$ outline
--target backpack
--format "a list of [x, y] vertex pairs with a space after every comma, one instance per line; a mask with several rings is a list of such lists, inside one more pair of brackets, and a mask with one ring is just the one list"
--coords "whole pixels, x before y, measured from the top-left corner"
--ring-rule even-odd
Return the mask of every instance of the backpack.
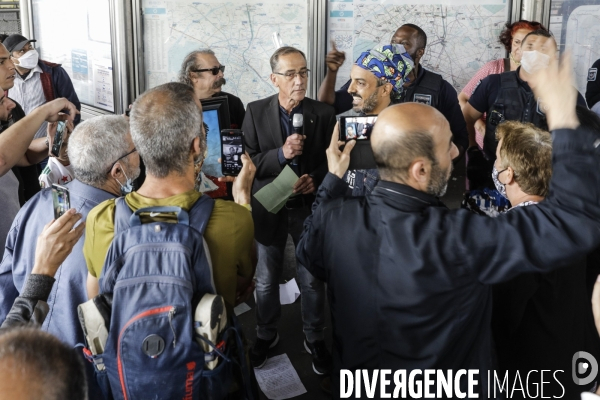
[[[115, 207], [115, 236], [108, 251], [100, 279], [100, 295], [93, 300], [98, 309], [110, 309], [107, 330], [107, 339], [99, 354], [84, 351], [89, 359], [94, 362], [97, 379], [107, 399], [214, 399], [225, 398], [233, 379], [233, 365], [244, 352], [236, 320], [223, 333], [219, 347], [209, 342], [214, 354], [205, 354], [198, 342], [199, 336], [195, 334], [194, 309], [204, 294], [215, 294], [209, 253], [203, 235], [214, 205], [214, 200], [207, 196], [201, 196], [188, 213], [178, 207], [149, 207], [132, 212], [123, 198], [116, 199]], [[145, 213], [154, 218], [163, 213], [176, 213], [177, 223], [151, 221], [142, 223]], [[212, 370], [205, 369], [205, 360], [213, 360], [216, 356], [221, 358], [218, 366]], [[89, 348], [93, 347], [84, 326]]]

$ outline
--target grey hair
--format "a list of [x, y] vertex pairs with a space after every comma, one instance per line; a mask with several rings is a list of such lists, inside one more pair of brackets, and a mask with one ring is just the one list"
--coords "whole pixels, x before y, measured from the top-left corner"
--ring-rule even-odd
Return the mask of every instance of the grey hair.
[[289, 46], [284, 46], [277, 49], [270, 58], [270, 66], [273, 73], [278, 67], [279, 57], [291, 54], [297, 53], [301, 54], [306, 62], [306, 57], [304, 53], [300, 50], [296, 48]]
[[116, 161], [130, 150], [127, 138], [129, 130], [129, 124], [126, 118], [120, 115], [102, 115], [81, 122], [75, 129], [69, 138], [68, 147], [68, 154], [76, 179], [91, 186], [100, 187], [106, 182], [111, 167]]
[[170, 82], [151, 89], [142, 94], [133, 104], [130, 115], [131, 136], [140, 156], [143, 160], [146, 168], [146, 173], [158, 178], [163, 178], [172, 173], [184, 174], [188, 165], [192, 142], [196, 137], [200, 137], [200, 158], [204, 154], [206, 147], [206, 138], [202, 131], [202, 113], [196, 102], [193, 89], [185, 84], [174, 82]]
[[214, 51], [207, 49], [201, 49], [190, 52], [184, 59], [182, 63], [181, 68], [178, 75], [178, 81], [189, 86], [193, 86], [190, 76], [191, 70], [197, 67], [196, 61], [197, 55], [202, 54], [215, 55]]

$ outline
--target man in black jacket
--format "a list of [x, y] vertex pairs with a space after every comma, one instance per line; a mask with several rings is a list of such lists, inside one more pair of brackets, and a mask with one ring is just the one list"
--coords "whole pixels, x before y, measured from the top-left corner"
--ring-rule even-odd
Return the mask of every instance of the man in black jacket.
[[[268, 349], [276, 345], [278, 340], [277, 325], [281, 312], [279, 296], [279, 281], [283, 268], [283, 257], [288, 233], [297, 245], [305, 218], [309, 215], [315, 192], [327, 171], [325, 152], [335, 124], [335, 115], [332, 107], [305, 97], [308, 72], [305, 55], [299, 50], [292, 47], [281, 47], [271, 57], [271, 81], [279, 90], [278, 94], [249, 104], [242, 127], [248, 152], [256, 166], [256, 174], [252, 194], [272, 182], [288, 164], [300, 178], [294, 188], [294, 194], [279, 212], [270, 214], [253, 196], [252, 207], [258, 255], [256, 295], [257, 299], [257, 339], [251, 354], [251, 361], [256, 368], [261, 367], [265, 363]], [[305, 336], [304, 347], [313, 357], [313, 368], [317, 374], [326, 374], [330, 371], [331, 359], [324, 342], [324, 306], [325, 296], [323, 283], [312, 276], [299, 262], [297, 268], [297, 277], [301, 292], [302, 312]], [[293, 118], [295, 114], [303, 115], [303, 134], [294, 133]]]
[[[464, 210], [448, 210], [435, 196], [444, 189], [451, 169], [451, 159], [457, 155], [448, 123], [441, 113], [426, 105], [402, 104], [389, 107], [380, 114], [372, 134], [372, 146], [382, 179], [371, 194], [364, 199], [344, 198], [345, 184], [341, 179], [347, 168], [352, 146], [347, 146], [342, 153], [333, 139], [328, 150], [329, 174], [325, 177], [298, 246], [297, 256], [310, 272], [327, 282], [333, 326], [333, 389], [354, 396], [366, 395], [365, 374], [372, 383], [374, 370], [390, 369], [386, 388], [383, 379], [376, 382], [376, 393], [409, 390], [412, 398], [421, 389], [439, 398], [458, 397], [468, 391], [482, 398], [496, 398], [488, 373], [494, 367], [490, 328], [491, 302], [489, 284], [505, 281], [523, 272], [541, 272], [567, 265], [574, 257], [586, 254], [600, 243], [600, 175], [596, 166], [600, 163], [600, 135], [580, 128], [575, 112], [576, 92], [570, 83], [572, 78], [570, 63], [566, 60], [559, 70], [556, 64], [539, 74], [540, 82], [549, 83], [536, 86], [537, 95], [547, 106], [548, 125], [553, 132], [553, 175], [548, 198], [540, 204], [518, 209], [494, 219], [471, 214]], [[449, 390], [440, 383], [441, 378], [448, 379], [449, 370], [456, 374]], [[358, 369], [366, 370], [361, 380], [353, 379]], [[412, 385], [407, 378], [416, 374], [418, 382]], [[425, 377], [424, 370], [434, 370], [434, 376]], [[565, 373], [558, 379], [571, 379]], [[542, 380], [552, 379], [552, 375], [546, 375]], [[364, 388], [359, 395], [356, 386]]]

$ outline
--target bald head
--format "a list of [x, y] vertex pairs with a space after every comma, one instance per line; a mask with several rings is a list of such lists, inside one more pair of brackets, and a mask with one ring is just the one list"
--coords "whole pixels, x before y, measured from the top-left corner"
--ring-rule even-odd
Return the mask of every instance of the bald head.
[[[446, 170], [451, 171], [451, 160], [459, 154], [452, 142], [452, 134], [447, 120], [439, 111], [430, 106], [417, 103], [403, 103], [386, 108], [379, 116], [372, 133], [371, 142], [375, 159], [382, 179], [397, 182], [406, 183], [412, 179], [417, 179], [416, 172], [411, 169], [416, 165], [422, 165], [428, 177], [418, 189], [429, 192], [428, 187], [435, 176], [431, 173], [436, 168], [442, 168], [444, 173], [443, 177], [447, 181], [449, 174]], [[442, 182], [437, 182], [438, 186], [442, 186]]]

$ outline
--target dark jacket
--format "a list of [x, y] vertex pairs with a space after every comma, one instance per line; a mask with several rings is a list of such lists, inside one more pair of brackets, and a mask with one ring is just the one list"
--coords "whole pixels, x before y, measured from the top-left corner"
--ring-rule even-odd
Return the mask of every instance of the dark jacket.
[[[577, 351], [585, 351], [593, 355], [596, 359], [600, 359], [600, 340], [594, 324], [591, 302], [586, 289], [586, 258], [572, 262], [569, 266], [545, 273], [523, 274], [493, 287], [493, 302], [492, 327], [499, 372], [510, 371], [512, 377], [518, 369], [522, 378], [531, 370], [539, 370], [564, 371], [556, 376], [560, 378], [560, 386], [554, 379], [550, 379], [544, 389], [544, 396], [569, 399], [577, 399], [583, 389], [591, 389], [593, 383], [583, 387], [577, 385], [570, 379], [572, 358]], [[520, 392], [515, 394], [512, 398], [524, 398]]]
[[[278, 161], [278, 149], [282, 147], [284, 142], [280, 121], [278, 94], [253, 102], [248, 105], [242, 128], [244, 135], [246, 148], [256, 167], [256, 173], [252, 191], [253, 195], [264, 186], [270, 183], [280, 174], [284, 167]], [[304, 144], [304, 149], [299, 161], [300, 175], [311, 174], [317, 187], [327, 172], [327, 163], [325, 151], [329, 145], [335, 122], [335, 115], [333, 107], [306, 97], [302, 102], [303, 110], [303, 133], [306, 137]], [[270, 245], [276, 236], [276, 229], [282, 227], [287, 219], [287, 211], [285, 207], [276, 214], [270, 213], [253, 197], [252, 202], [252, 212], [255, 225], [255, 237], [258, 242], [264, 245]]]
[[[38, 65], [43, 71], [40, 76], [40, 78], [46, 101], [51, 101], [57, 98], [64, 97], [76, 106], [77, 110], [81, 111], [81, 105], [70, 78], [65, 70], [61, 66], [61, 64], [57, 64], [42, 60], [39, 60]], [[77, 125], [80, 121], [80, 115], [75, 115], [74, 124]]]
[[600, 243], [600, 174], [596, 166], [600, 163], [600, 148], [595, 148], [599, 135], [583, 131], [559, 130], [554, 132], [553, 153], [553, 174], [548, 198], [538, 205], [521, 208], [495, 218], [475, 215], [465, 210], [449, 210], [436, 198], [402, 184], [380, 181], [370, 196], [363, 198], [344, 198], [346, 183], [329, 173], [320, 188], [297, 249], [298, 260], [312, 273], [327, 282], [333, 328], [333, 358], [332, 389], [339, 390], [339, 369], [406, 369], [408, 375], [412, 369], [478, 369], [480, 398], [487, 398], [487, 371], [493, 368], [493, 350], [490, 323], [492, 302], [489, 284], [505, 281], [523, 272], [546, 272], [568, 264], [574, 258], [588, 253]]

